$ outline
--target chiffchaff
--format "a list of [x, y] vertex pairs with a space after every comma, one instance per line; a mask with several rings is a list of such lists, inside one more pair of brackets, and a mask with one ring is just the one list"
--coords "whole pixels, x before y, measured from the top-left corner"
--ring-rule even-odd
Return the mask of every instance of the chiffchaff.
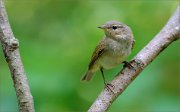
[[104, 83], [106, 86], [111, 85], [106, 82], [103, 72], [103, 69], [109, 69], [113, 68], [122, 63], [126, 63], [127, 65], [126, 59], [131, 52], [132, 48], [133, 48], [134, 40], [133, 34], [130, 28], [126, 25], [120, 22], [116, 21], [108, 21], [103, 25], [97, 28], [104, 30], [105, 34], [105, 35], [103, 38], [96, 47], [94, 51], [90, 62], [88, 68], [88, 70], [81, 80], [84, 80], [89, 81], [95, 73], [96, 71], [100, 70], [102, 74], [104, 82]]

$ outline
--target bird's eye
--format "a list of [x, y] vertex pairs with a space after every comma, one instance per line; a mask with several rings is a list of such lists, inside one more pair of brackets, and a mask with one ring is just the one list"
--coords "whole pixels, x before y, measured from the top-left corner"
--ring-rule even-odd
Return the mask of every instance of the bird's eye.
[[117, 26], [113, 26], [112, 29], [115, 30], [117, 29]]

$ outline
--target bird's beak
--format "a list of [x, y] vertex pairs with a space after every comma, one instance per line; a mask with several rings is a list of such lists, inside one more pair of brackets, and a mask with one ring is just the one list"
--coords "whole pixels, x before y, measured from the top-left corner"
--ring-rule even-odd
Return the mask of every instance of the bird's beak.
[[103, 29], [107, 28], [106, 25], [101, 25], [103, 26], [99, 26], [98, 28]]

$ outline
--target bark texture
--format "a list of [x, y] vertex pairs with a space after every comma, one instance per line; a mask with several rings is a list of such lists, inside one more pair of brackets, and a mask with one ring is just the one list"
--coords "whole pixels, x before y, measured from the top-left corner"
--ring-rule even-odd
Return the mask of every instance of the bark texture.
[[34, 107], [33, 98], [31, 94], [30, 90], [26, 76], [23, 66], [18, 48], [19, 44], [17, 39], [14, 36], [8, 21], [8, 17], [4, 6], [3, 0], [0, 0], [0, 40], [6, 61], [7, 61], [11, 74], [18, 101], [19, 109], [20, 112], [34, 112]]
[[130, 63], [134, 68], [135, 69], [126, 67], [121, 70], [116, 77], [112, 80], [111, 84], [115, 85], [114, 86], [114, 88], [112, 88], [113, 92], [112, 91], [108, 91], [108, 89], [106, 88], [102, 91], [98, 97], [89, 109], [88, 111], [91, 112], [103, 112], [108, 110], [108, 109], [116, 98], [122, 93], [135, 78], [139, 75], [141, 71], [157, 57], [160, 53], [174, 41], [180, 39], [180, 8], [178, 7], [172, 16], [166, 24], [158, 34], [141, 50], [133, 59]]

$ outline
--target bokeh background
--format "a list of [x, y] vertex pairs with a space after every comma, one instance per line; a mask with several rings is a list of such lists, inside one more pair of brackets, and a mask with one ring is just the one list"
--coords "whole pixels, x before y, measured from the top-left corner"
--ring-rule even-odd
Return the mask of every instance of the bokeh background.
[[[96, 45], [105, 33], [96, 27], [110, 20], [117, 20], [127, 24], [132, 28], [136, 41], [134, 50], [128, 60], [132, 59], [161, 29], [175, 10], [179, 3], [179, 1], [171, 0], [160, 0], [144, 1], [140, 0], [118, 1], [88, 0], [90, 1], [60, 0], [5, 0], [5, 4], [12, 29], [16, 38], [18, 38], [20, 43], [20, 51], [22, 59], [34, 99], [36, 112], [73, 112], [86, 111], [94, 101], [104, 86], [100, 72], [97, 73], [93, 80], [89, 83], [81, 83], [80, 79], [86, 70], [92, 53]], [[180, 64], [180, 40], [172, 44], [155, 59], [131, 84], [122, 95], [118, 97], [109, 110], [111, 112], [115, 112], [119, 111], [124, 112], [180, 112], [180, 87], [179, 82]], [[0, 112], [18, 112], [18, 105], [10, 73], [3, 55], [2, 49], [0, 49]], [[122, 67], [120, 64], [118, 67], [111, 70], [105, 71], [106, 78], [110, 80], [115, 76]]]

